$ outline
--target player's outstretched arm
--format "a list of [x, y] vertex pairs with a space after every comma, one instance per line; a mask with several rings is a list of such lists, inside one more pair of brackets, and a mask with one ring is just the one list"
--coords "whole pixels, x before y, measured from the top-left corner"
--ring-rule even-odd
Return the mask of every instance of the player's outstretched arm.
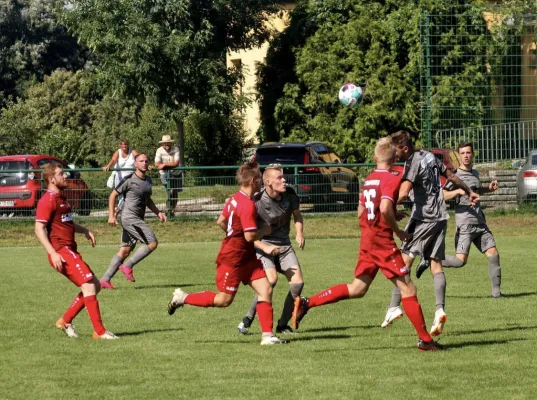
[[254, 241], [254, 246], [262, 251], [266, 254], [273, 255], [273, 256], [279, 254], [280, 250], [280, 247], [275, 245], [271, 245], [263, 242], [259, 240]]
[[381, 200], [380, 209], [382, 216], [386, 222], [397, 236], [398, 236], [400, 240], [405, 241], [409, 238], [409, 234], [403, 230], [400, 229], [397, 223], [394, 210], [393, 208], [393, 204], [391, 200], [385, 198]]
[[303, 218], [301, 213], [299, 209], [295, 209], [294, 211], [293, 209], [293, 216], [295, 224], [296, 234], [296, 240], [298, 245], [300, 249], [304, 249], [305, 245], [304, 231], [303, 226]]
[[161, 222], [165, 222], [167, 221], [167, 217], [165, 213], [158, 209], [155, 204], [151, 198], [148, 199], [147, 207], [159, 218]]
[[95, 247], [96, 245], [96, 240], [92, 232], [83, 226], [76, 223], [74, 223], [75, 232], [78, 233], [82, 233], [85, 235], [86, 239], [91, 241], [92, 245], [92, 247]]
[[480, 199], [479, 195], [471, 190], [458, 176], [451, 171], [452, 170], [447, 169], [446, 172], [446, 178], [451, 182], [458, 188], [462, 189], [468, 196], [471, 203], [475, 205]]
[[465, 195], [465, 194], [464, 190], [460, 189], [456, 189], [454, 190], [443, 190], [444, 200], [447, 201], [451, 200], [455, 198], [459, 195]]
[[48, 237], [46, 228], [46, 224], [39, 222], [35, 222], [34, 232], [40, 242], [46, 250], [49, 255], [50, 255], [52, 263], [55, 269], [61, 272], [63, 268], [63, 260], [61, 256], [56, 252], [50, 241]]
[[109, 213], [108, 224], [112, 226], [116, 226], [116, 222], [115, 211], [116, 200], [119, 194], [116, 190], [112, 190], [112, 191], [109, 197]]
[[413, 187], [413, 183], [410, 181], [406, 180], [401, 183], [399, 190], [398, 201], [398, 203], [400, 203], [408, 197], [410, 192], [411, 191]]

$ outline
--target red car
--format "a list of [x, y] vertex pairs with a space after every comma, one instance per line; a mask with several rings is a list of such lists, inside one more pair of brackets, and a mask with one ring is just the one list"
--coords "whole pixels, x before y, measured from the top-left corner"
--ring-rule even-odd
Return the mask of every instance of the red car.
[[28, 172], [24, 170], [41, 169], [46, 163], [54, 163], [62, 166], [68, 177], [68, 188], [64, 191], [67, 198], [74, 211], [81, 215], [89, 215], [91, 204], [91, 193], [86, 183], [80, 177], [80, 173], [71, 169], [66, 162], [50, 155], [13, 155], [0, 157], [0, 210], [11, 213], [34, 214], [37, 203], [43, 192], [45, 187], [42, 183], [40, 172]]

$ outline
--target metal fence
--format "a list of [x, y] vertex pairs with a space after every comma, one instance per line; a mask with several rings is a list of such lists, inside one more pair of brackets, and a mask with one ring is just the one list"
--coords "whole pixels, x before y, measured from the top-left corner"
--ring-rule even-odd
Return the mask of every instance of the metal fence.
[[521, 2], [512, 1], [458, 6], [436, 13], [422, 13], [420, 25], [422, 52], [421, 64], [422, 134], [428, 148], [437, 147], [454, 148], [460, 141], [474, 140], [479, 162], [488, 162], [525, 158], [529, 150], [537, 148], [537, 43], [537, 17]]
[[[315, 165], [284, 165], [284, 172], [287, 183], [295, 189], [301, 200], [301, 210], [305, 212], [356, 212], [358, 202], [360, 183], [374, 166], [370, 164], [317, 164]], [[217, 167], [187, 167], [176, 169], [183, 172], [182, 186], [178, 194], [176, 207], [172, 210], [172, 192], [170, 188], [170, 171], [166, 172], [166, 184], [163, 184], [157, 171], [153, 170], [148, 173], [153, 182], [153, 200], [159, 209], [168, 211], [168, 217], [195, 217], [205, 215], [218, 215], [229, 197], [238, 190], [235, 176], [238, 166], [219, 166]], [[39, 170], [1, 170], [0, 183], [0, 218], [30, 219], [34, 216], [37, 202], [46, 189]], [[68, 169], [68, 187], [64, 192], [77, 217], [104, 219], [108, 219], [108, 201], [111, 190], [106, 185], [110, 172], [104, 172], [100, 169]], [[116, 169], [116, 171], [131, 172], [128, 170]], [[147, 216], [153, 216], [147, 209]]]

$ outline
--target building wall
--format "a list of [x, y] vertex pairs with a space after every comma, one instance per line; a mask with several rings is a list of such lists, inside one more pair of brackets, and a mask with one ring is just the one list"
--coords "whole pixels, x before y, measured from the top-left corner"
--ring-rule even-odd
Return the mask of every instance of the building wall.
[[[245, 79], [241, 88], [238, 89], [243, 93], [255, 95], [256, 73], [256, 64], [264, 61], [270, 43], [265, 42], [261, 47], [239, 52], [232, 52], [227, 55], [227, 63], [228, 67], [241, 65], [244, 71]], [[245, 111], [245, 127], [249, 134], [249, 138], [253, 138], [257, 143], [257, 138], [256, 133], [260, 125], [259, 114], [259, 105], [257, 101], [253, 101]], [[287, 27], [289, 20], [289, 12], [295, 8], [296, 2], [280, 3], [280, 8], [281, 12], [279, 12], [271, 18], [269, 23], [271, 28], [278, 32], [282, 32]]]

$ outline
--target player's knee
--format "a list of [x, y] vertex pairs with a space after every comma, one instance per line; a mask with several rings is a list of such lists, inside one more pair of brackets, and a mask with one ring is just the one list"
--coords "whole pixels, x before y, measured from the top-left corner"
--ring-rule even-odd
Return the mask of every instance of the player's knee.
[[[233, 302], [234, 298], [233, 296], [226, 296], [222, 298], [221, 298], [219, 302], [218, 306], [222, 307], [226, 307], [230, 306]], [[215, 300], [215, 305], [217, 305], [216, 301]]]
[[156, 250], [156, 249], [158, 246], [158, 242], [154, 241], [156, 242], [150, 242], [148, 245], [148, 246], [151, 250], [152, 251]]

